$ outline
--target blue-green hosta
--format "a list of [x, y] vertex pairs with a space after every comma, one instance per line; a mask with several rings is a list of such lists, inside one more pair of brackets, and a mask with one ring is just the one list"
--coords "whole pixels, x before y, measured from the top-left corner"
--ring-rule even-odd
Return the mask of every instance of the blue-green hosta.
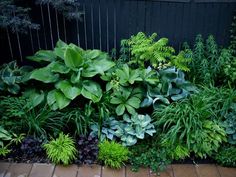
[[146, 134], [153, 136], [153, 134], [157, 132], [156, 131], [153, 124], [151, 123], [151, 119], [149, 115], [143, 115], [135, 113], [135, 114], [130, 117], [127, 113], [123, 115], [123, 120], [117, 120], [113, 117], [111, 117], [105, 121], [104, 122], [100, 131], [98, 124], [95, 124], [91, 126], [92, 131], [90, 135], [95, 136], [100, 136], [100, 140], [102, 141], [106, 139], [106, 138], [112, 140], [116, 139], [117, 140], [121, 140], [122, 144], [125, 146], [131, 146], [135, 144], [136, 144], [138, 139], [144, 139]]
[[34, 70], [31, 74], [29, 78], [42, 82], [46, 84], [51, 84], [54, 88], [47, 93], [47, 102], [52, 109], [62, 109], [69, 105], [71, 101], [80, 95], [84, 97], [93, 101], [94, 103], [99, 102], [102, 96], [102, 90], [100, 85], [96, 81], [92, 80], [94, 76], [99, 75], [104, 75], [104, 73], [115, 65], [115, 63], [111, 61], [108, 55], [98, 50], [88, 50], [86, 51], [73, 44], [68, 45], [61, 41], [58, 41], [56, 47], [53, 51], [47, 50], [49, 51], [42, 50], [37, 52], [34, 56], [28, 57], [31, 60], [41, 63], [46, 63], [47, 65], [41, 68]]
[[24, 82], [24, 79], [27, 74], [31, 69], [31, 67], [18, 67], [16, 61], [12, 61], [12, 62], [5, 64], [0, 67], [0, 90], [5, 92], [6, 91], [12, 94], [18, 94], [20, 90], [20, 84]]
[[123, 145], [127, 146], [131, 146], [135, 144], [136, 144], [138, 139], [144, 139], [146, 133], [147, 135], [153, 136], [154, 133], [156, 133], [156, 131], [153, 124], [151, 122], [151, 117], [148, 115], [141, 115], [136, 113], [130, 117], [129, 115], [125, 114], [123, 117], [124, 123], [121, 123], [117, 128], [115, 135], [121, 139]]
[[158, 109], [162, 105], [168, 105], [172, 102], [177, 101], [183, 99], [187, 97], [191, 94], [197, 92], [197, 91], [196, 87], [191, 84], [190, 82], [186, 81], [184, 77], [184, 73], [180, 70], [173, 67], [172, 68], [168, 68], [159, 72], [160, 76], [160, 83], [156, 86], [154, 87], [149, 85], [146, 97], [141, 103], [141, 107], [148, 107], [152, 105], [153, 105], [154, 109]]

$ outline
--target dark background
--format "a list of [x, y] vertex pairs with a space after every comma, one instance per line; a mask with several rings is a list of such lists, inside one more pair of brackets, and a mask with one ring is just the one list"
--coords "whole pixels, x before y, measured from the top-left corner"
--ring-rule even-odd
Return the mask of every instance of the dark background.
[[[46, 5], [42, 5], [42, 12], [40, 5], [35, 5], [33, 0], [28, 0], [24, 2], [21, 1], [22, 5], [30, 6], [32, 10], [30, 13], [33, 22], [37, 23], [41, 26], [39, 31], [33, 30], [29, 31], [28, 35], [20, 35], [20, 42], [23, 61], [25, 62], [25, 56], [31, 55], [40, 49], [51, 49], [55, 44], [59, 38], [68, 43], [72, 42], [79, 45], [85, 49], [100, 49], [104, 51], [110, 51], [114, 48], [119, 49], [120, 39], [128, 38], [133, 34], [142, 31], [148, 34], [157, 33], [159, 37], [167, 37], [172, 45], [178, 50], [183, 42], [187, 41], [192, 44], [196, 35], [200, 33], [205, 37], [212, 33], [216, 38], [217, 42], [221, 45], [227, 45], [229, 41], [229, 34], [230, 27], [236, 8], [236, 0], [81, 0], [80, 10], [85, 12], [81, 21], [71, 20], [72, 21], [65, 20], [65, 29], [62, 15], [58, 14], [58, 20], [56, 20], [56, 11], [50, 7], [49, 12]], [[19, 45], [17, 42], [15, 33], [10, 35], [13, 52], [13, 58], [11, 57], [6, 32], [0, 29], [0, 63], [8, 62], [14, 59], [20, 61]], [[51, 22], [49, 24], [49, 14]]]

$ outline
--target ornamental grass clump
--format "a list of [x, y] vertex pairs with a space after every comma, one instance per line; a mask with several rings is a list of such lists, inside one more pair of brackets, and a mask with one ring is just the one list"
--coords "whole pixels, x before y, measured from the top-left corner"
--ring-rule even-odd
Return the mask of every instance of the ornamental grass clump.
[[117, 169], [121, 168], [124, 163], [124, 162], [128, 160], [129, 153], [130, 153], [128, 149], [120, 144], [113, 141], [110, 142], [106, 140], [105, 141], [99, 144], [99, 151], [98, 160], [104, 162], [105, 166], [106, 166]]
[[74, 140], [68, 135], [66, 135], [62, 133], [60, 133], [58, 138], [52, 140], [46, 144], [44, 144], [44, 147], [46, 151], [48, 157], [52, 162], [56, 164], [60, 164], [62, 161], [62, 164], [67, 165], [71, 163], [72, 161], [76, 159], [77, 149], [76, 151]]

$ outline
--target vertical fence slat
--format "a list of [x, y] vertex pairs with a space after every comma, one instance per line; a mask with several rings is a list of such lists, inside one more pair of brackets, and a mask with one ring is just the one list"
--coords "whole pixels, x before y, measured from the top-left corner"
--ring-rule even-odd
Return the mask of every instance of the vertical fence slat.
[[11, 41], [8, 28], [6, 28], [7, 37], [9, 46], [9, 48], [12, 61], [14, 59], [14, 55], [13, 54]]
[[60, 34], [58, 20], [58, 14], [56, 9], [55, 11], [56, 22], [57, 32], [57, 37], [58, 41], [60, 38]]
[[49, 4], [50, 3], [47, 3], [48, 17], [49, 22], [50, 34], [51, 40], [51, 44], [52, 50], [54, 47], [53, 35], [52, 30], [51, 17], [50, 9]]
[[41, 28], [43, 28], [43, 32], [44, 38], [45, 48], [48, 49], [47, 44], [46, 37], [45, 24], [44, 18], [43, 9], [42, 5], [40, 3], [40, 10], [41, 14], [42, 26]]

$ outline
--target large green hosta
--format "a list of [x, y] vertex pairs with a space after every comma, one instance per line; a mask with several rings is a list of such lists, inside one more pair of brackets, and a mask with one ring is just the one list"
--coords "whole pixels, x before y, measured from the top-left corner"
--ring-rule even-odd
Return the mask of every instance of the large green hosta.
[[78, 96], [81, 95], [88, 99], [92, 100], [94, 103], [99, 102], [102, 96], [102, 91], [101, 86], [92, 78], [97, 75], [102, 75], [108, 70], [116, 64], [111, 61], [108, 55], [98, 50], [88, 50], [86, 51], [73, 44], [68, 45], [61, 41], [58, 41], [56, 47], [53, 51], [47, 50], [49, 51], [42, 50], [37, 52], [34, 56], [28, 57], [29, 59], [43, 64], [46, 63], [47, 65], [41, 68], [33, 70], [29, 78], [29, 79], [33, 79], [44, 83], [53, 85], [55, 88], [47, 93], [47, 102], [54, 110], [58, 109], [62, 109], [68, 105], [73, 100]]

